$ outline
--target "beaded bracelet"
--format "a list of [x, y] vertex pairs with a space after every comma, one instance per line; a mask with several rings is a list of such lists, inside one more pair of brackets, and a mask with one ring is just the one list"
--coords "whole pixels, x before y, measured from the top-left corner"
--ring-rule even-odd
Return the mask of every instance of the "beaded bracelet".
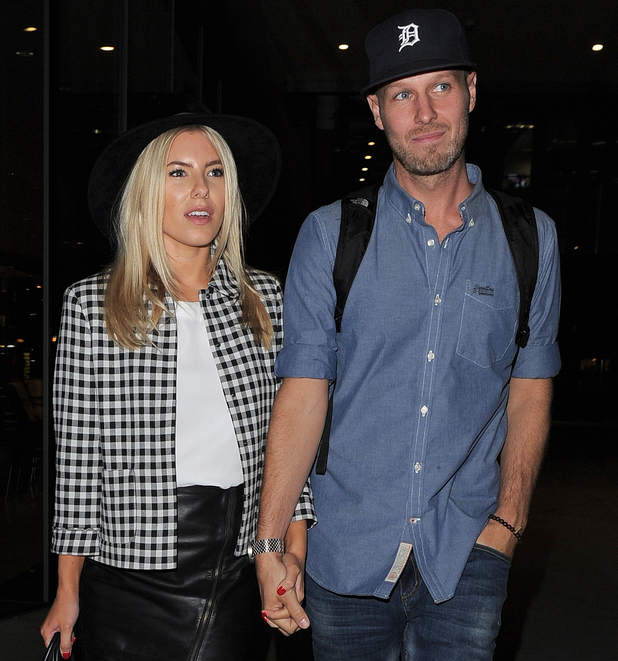
[[522, 540], [522, 534], [517, 530], [513, 526], [503, 519], [493, 514], [489, 514], [489, 518], [499, 523], [508, 529], [517, 539], [520, 543]]

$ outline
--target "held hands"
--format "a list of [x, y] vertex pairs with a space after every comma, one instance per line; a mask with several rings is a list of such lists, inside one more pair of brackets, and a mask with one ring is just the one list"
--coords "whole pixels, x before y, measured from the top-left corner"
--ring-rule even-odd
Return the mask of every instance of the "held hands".
[[54, 602], [46, 618], [41, 627], [40, 631], [47, 648], [53, 636], [56, 631], [60, 631], [61, 636], [60, 645], [60, 650], [63, 658], [67, 659], [71, 656], [72, 646], [75, 640], [73, 629], [79, 613], [79, 606], [78, 599], [74, 597], [65, 597], [58, 593]]
[[264, 553], [256, 556], [256, 565], [263, 606], [262, 616], [271, 627], [277, 628], [286, 636], [298, 631], [300, 628], [305, 629], [309, 627], [309, 620], [301, 605], [304, 596], [303, 563], [297, 555], [289, 552], [284, 554], [276, 553]]

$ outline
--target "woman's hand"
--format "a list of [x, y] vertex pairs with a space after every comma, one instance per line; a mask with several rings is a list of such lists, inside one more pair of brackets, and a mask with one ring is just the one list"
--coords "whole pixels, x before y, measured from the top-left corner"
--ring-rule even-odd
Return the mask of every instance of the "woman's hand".
[[[300, 628], [308, 628], [309, 620], [301, 605], [304, 595], [304, 567], [298, 556], [292, 553], [286, 553], [276, 558], [262, 559], [258, 571], [261, 580], [263, 607], [262, 616], [271, 627], [278, 628], [285, 635], [289, 635], [295, 632]], [[283, 576], [277, 581], [277, 575]]]
[[286, 534], [284, 555], [273, 553], [261, 554], [256, 557], [256, 564], [262, 597], [263, 617], [269, 626], [280, 629], [284, 635], [289, 635], [301, 628], [309, 628], [309, 619], [301, 605], [304, 598], [304, 561], [306, 554], [307, 534], [306, 521], [300, 520], [291, 523]]
[[46, 646], [48, 646], [55, 632], [60, 631], [61, 637], [60, 644], [60, 648], [63, 658], [67, 659], [70, 657], [74, 640], [74, 626], [79, 614], [79, 599], [75, 596], [64, 596], [58, 593], [46, 618], [41, 627], [40, 631]]
[[60, 650], [63, 658], [67, 659], [71, 656], [72, 646], [75, 639], [74, 634], [74, 626], [79, 614], [79, 581], [85, 557], [81, 556], [60, 555], [58, 559], [58, 588], [56, 597], [48, 614], [41, 627], [40, 632], [47, 647], [55, 632], [59, 631], [61, 635]]

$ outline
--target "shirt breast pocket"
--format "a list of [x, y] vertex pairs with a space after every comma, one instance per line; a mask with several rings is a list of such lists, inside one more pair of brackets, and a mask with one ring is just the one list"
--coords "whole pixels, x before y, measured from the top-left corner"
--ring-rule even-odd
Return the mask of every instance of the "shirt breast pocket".
[[457, 346], [457, 354], [484, 368], [489, 367], [504, 357], [508, 349], [514, 343], [518, 314], [518, 292], [510, 290], [502, 291], [492, 283], [479, 283], [467, 279], [460, 329]]
[[135, 477], [133, 469], [125, 469], [121, 470], [102, 470], [102, 491], [101, 534], [103, 539], [108, 543], [114, 545], [120, 545], [129, 543], [135, 538], [136, 516]]

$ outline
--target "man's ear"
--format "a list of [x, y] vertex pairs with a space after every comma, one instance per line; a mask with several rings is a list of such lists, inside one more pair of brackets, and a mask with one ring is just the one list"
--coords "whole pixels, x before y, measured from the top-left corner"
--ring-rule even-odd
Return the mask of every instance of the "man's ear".
[[476, 104], [476, 91], [477, 73], [474, 71], [468, 74], [466, 78], [466, 82], [469, 92], [470, 97], [469, 108], [469, 113], [473, 110]]
[[377, 127], [382, 130], [384, 129], [380, 114], [380, 106], [379, 99], [377, 94], [371, 94], [367, 96], [367, 101], [374, 118], [374, 121]]

